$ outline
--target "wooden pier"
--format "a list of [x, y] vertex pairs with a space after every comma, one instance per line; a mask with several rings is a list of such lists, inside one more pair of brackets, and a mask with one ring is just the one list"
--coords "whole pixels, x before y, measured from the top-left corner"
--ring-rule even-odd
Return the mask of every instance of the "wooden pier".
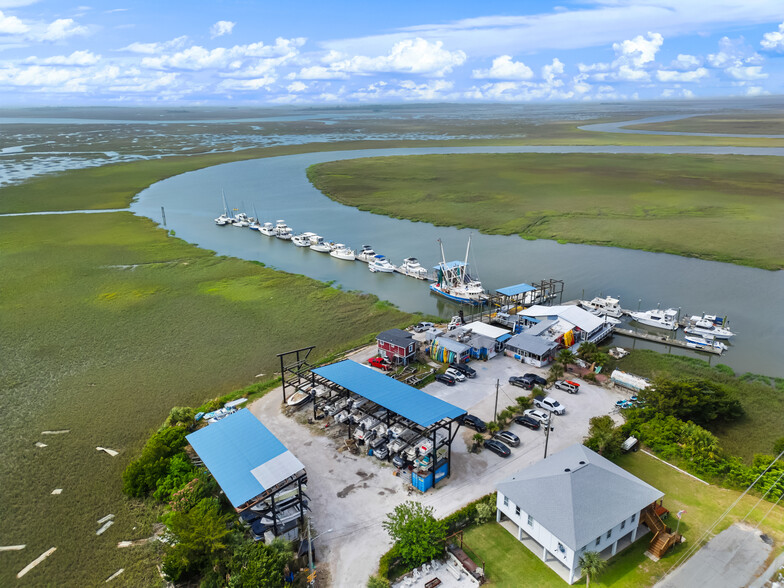
[[686, 341], [684, 341], [662, 335], [656, 335], [623, 328], [615, 327], [614, 332], [617, 334], [656, 343], [704, 352], [719, 355], [723, 354], [721, 349], [705, 348], [696, 349], [688, 346]]

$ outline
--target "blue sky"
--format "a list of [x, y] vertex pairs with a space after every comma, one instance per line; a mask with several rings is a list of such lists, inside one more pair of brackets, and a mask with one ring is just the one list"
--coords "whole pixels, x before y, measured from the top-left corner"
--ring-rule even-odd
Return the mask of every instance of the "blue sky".
[[784, 93], [784, 3], [780, 0], [587, 0], [555, 3], [535, 2], [400, 1], [392, 3], [349, 1], [260, 2], [255, 0], [102, 2], [92, 5], [57, 1], [0, 0], [0, 105], [125, 104], [330, 104], [429, 101], [582, 101], [766, 95]]

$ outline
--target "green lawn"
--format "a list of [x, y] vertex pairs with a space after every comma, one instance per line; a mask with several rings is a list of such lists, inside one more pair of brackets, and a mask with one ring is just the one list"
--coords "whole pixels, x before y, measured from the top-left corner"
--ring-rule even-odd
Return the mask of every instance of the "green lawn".
[[696, 116], [683, 120], [627, 126], [631, 129], [685, 132], [714, 133], [773, 135], [784, 135], [784, 117], [779, 113], [764, 114], [758, 113], [747, 113], [743, 114]]
[[312, 166], [307, 173], [315, 186], [336, 201], [376, 213], [448, 226], [473, 227], [483, 232], [657, 251], [775, 269], [784, 268], [784, 200], [781, 187], [783, 176], [781, 161], [777, 157], [569, 154], [468, 154], [388, 157], [336, 161]]
[[[123, 566], [125, 585], [148, 585], [156, 570], [147, 548], [116, 549], [117, 541], [149, 536], [154, 514], [121, 497], [121, 473], [152, 431], [162, 423], [173, 405], [197, 405], [252, 383], [272, 379], [279, 367], [275, 353], [316, 344], [313, 360], [369, 340], [374, 332], [414, 322], [414, 317], [378, 302], [375, 297], [343, 292], [303, 276], [274, 271], [257, 263], [222, 257], [169, 236], [150, 221], [124, 212], [117, 213], [0, 218], [0, 334], [0, 412], [4, 415], [0, 451], [4, 457], [0, 480], [4, 544], [27, 544], [25, 551], [2, 553], [0, 585], [15, 585], [15, 573], [51, 546], [59, 549], [24, 580], [33, 584], [96, 585]], [[114, 512], [115, 524], [98, 538], [96, 519]], [[121, 451], [116, 459], [96, 451], [97, 445]], [[69, 429], [68, 434], [44, 436], [41, 431]], [[64, 489], [60, 496], [50, 495], [54, 488]]]
[[[687, 511], [678, 530], [686, 537], [686, 543], [675, 547], [659, 563], [654, 563], [644, 555], [650, 535], [643, 538], [615, 557], [602, 575], [590, 582], [593, 587], [634, 588], [652, 586], [730, 505], [741, 493], [703, 484], [642, 453], [624, 455], [617, 463], [633, 474], [664, 492], [665, 505], [673, 512], [683, 509]], [[469, 547], [484, 560], [491, 586], [513, 586], [562, 587], [565, 583], [534, 554], [516, 540], [512, 534], [495, 522], [466, 530], [464, 538]], [[780, 545], [784, 538], [784, 508], [778, 506], [760, 527]], [[742, 518], [757, 502], [757, 496], [746, 496], [715, 531], [716, 534]], [[764, 502], [747, 519], [755, 525], [770, 507], [770, 503]], [[675, 517], [667, 523], [674, 526]]]

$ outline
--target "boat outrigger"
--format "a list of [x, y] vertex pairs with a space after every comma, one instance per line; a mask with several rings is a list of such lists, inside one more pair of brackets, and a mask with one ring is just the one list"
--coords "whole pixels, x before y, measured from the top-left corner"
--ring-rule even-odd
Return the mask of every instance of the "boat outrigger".
[[469, 235], [465, 262], [457, 261], [446, 262], [442, 242], [438, 240], [441, 250], [442, 260], [436, 268], [436, 281], [430, 284], [430, 290], [453, 301], [466, 304], [479, 305], [486, 303], [488, 298], [480, 281], [471, 277], [468, 273], [468, 261], [471, 239]]

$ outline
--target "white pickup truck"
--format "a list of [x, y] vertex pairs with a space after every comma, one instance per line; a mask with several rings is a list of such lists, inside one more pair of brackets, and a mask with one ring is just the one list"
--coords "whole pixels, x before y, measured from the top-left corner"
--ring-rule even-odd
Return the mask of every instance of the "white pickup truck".
[[548, 396], [547, 397], [539, 395], [539, 396], [534, 397], [533, 404], [538, 408], [544, 409], [559, 415], [563, 415], [566, 411], [565, 407], [556, 400]]

